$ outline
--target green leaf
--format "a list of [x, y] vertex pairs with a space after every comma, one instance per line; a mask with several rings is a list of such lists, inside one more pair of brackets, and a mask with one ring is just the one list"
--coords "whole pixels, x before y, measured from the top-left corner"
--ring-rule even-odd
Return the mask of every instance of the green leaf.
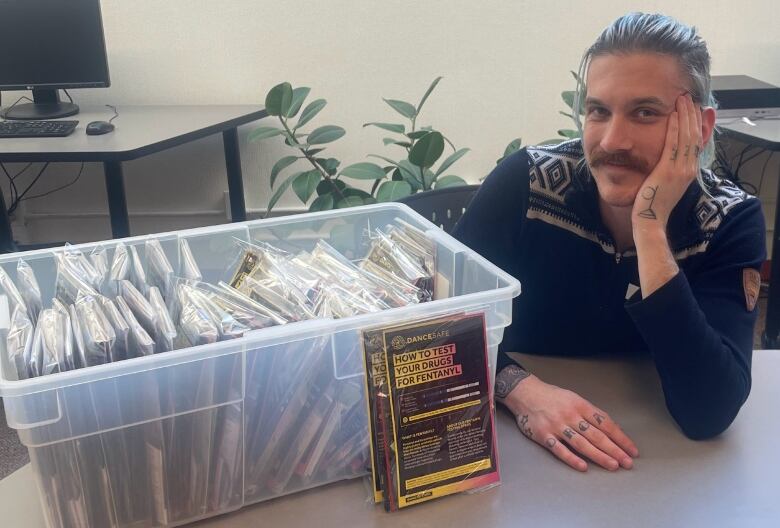
[[378, 187], [382, 182], [382, 180], [377, 180], [373, 183], [370, 194], [373, 196], [376, 191], [376, 190]]
[[433, 184], [436, 180], [436, 176], [431, 170], [425, 169], [423, 176], [424, 186], [424, 190], [428, 190], [432, 189]]
[[307, 144], [322, 144], [331, 142], [337, 140], [345, 135], [345, 131], [342, 127], [330, 125], [317, 128], [310, 133], [307, 139]]
[[276, 190], [272, 196], [268, 204], [266, 215], [268, 215], [284, 193], [290, 186], [294, 179], [298, 177], [301, 173], [300, 172], [292, 175], [285, 180]]
[[509, 143], [505, 149], [503, 157], [505, 157], [515, 152], [521, 148], [522, 142], [521, 138], [516, 138]]
[[354, 196], [348, 196], [336, 202], [336, 208], [338, 209], [351, 207], [360, 206], [364, 205], [364, 201], [360, 197]]
[[332, 194], [328, 193], [319, 196], [314, 200], [309, 208], [309, 211], [313, 212], [333, 209], [334, 205], [334, 199]]
[[559, 111], [560, 114], [567, 117], [574, 120], [573, 115], [563, 111]]
[[467, 148], [463, 148], [455, 152], [445, 159], [439, 167], [435, 174], [437, 177], [443, 173], [463, 156], [471, 150]]
[[441, 76], [435, 79], [429, 87], [418, 105], [416, 109], [416, 114], [420, 114], [419, 113], [423, 105], [431, 93], [437, 85], [442, 78]]
[[276, 179], [281, 171], [288, 167], [296, 161], [299, 158], [295, 156], [285, 156], [276, 162], [272, 169], [270, 179], [270, 185], [272, 189]]
[[397, 133], [404, 134], [405, 132], [405, 126], [402, 124], [397, 124], [374, 122], [366, 123], [362, 126], [364, 127], [371, 126], [375, 126], [382, 129]]
[[317, 194], [321, 196], [329, 193], [333, 193], [334, 195], [338, 196], [337, 190], [341, 192], [348, 186], [342, 181], [331, 179], [323, 179], [318, 183], [316, 190]]
[[269, 115], [276, 116], [286, 115], [290, 108], [292, 102], [293, 90], [289, 82], [284, 82], [273, 87], [268, 93], [265, 100], [265, 107]]
[[412, 194], [412, 188], [406, 181], [389, 181], [382, 183], [378, 190], [376, 198], [378, 202], [385, 202], [394, 201], [409, 195]]
[[574, 103], [574, 91], [565, 91], [561, 93], [561, 95], [562, 99], [569, 108], [573, 109]]
[[320, 158], [314, 158], [319, 164], [326, 172], [330, 176], [335, 175], [337, 171], [340, 164], [340, 161], [334, 158], [326, 158], [328, 159]]
[[285, 115], [289, 118], [295, 117], [300, 109], [304, 101], [310, 92], [310, 88], [306, 87], [293, 88], [292, 101], [288, 110]]
[[372, 157], [384, 160], [385, 161], [398, 168], [399, 162], [393, 160], [383, 156], [379, 155], [370, 154], [366, 157]]
[[368, 162], [362, 162], [353, 164], [344, 168], [340, 173], [341, 176], [357, 179], [368, 180], [384, 179], [386, 174], [382, 167], [376, 164]]
[[468, 185], [463, 179], [457, 176], [453, 175], [449, 175], [441, 178], [438, 178], [435, 184], [435, 189], [441, 189], [449, 187], [459, 186], [463, 186]]
[[303, 203], [306, 204], [315, 190], [322, 177], [319, 171], [315, 170], [311, 170], [300, 174], [296, 177], [292, 184], [293, 189], [296, 194]]
[[440, 132], [431, 132], [416, 142], [409, 155], [409, 161], [420, 167], [427, 168], [431, 167], [439, 158], [442, 154], [444, 149], [444, 139]]
[[424, 130], [420, 130], [412, 132], [411, 132], [407, 134], [408, 139], [416, 140], [421, 138], [430, 133], [430, 131]]
[[574, 71], [570, 70], [570, 72], [574, 78], [576, 82], [581, 82], [581, 80], [578, 74]]
[[411, 143], [397, 140], [392, 138], [383, 138], [383, 141], [384, 145], [394, 144], [397, 145], [404, 147], [411, 147]]
[[416, 111], [415, 107], [411, 104], [407, 102], [398, 100], [388, 99], [383, 99], [385, 102], [399, 113], [407, 118], [412, 119], [416, 116]]
[[324, 148], [317, 148], [313, 149], [307, 149], [306, 152], [308, 154], [311, 156], [313, 156], [325, 150]]
[[258, 141], [284, 134], [283, 130], [272, 127], [258, 127], [248, 134], [247, 141]]
[[359, 189], [353, 188], [348, 188], [343, 191], [345, 197], [355, 196], [361, 198], [365, 202], [366, 199], [372, 198], [371, 194]]
[[327, 103], [325, 99], [318, 99], [311, 102], [306, 106], [301, 114], [297, 124], [295, 128], [297, 129], [301, 127], [310, 121], [325, 107]]
[[422, 189], [422, 176], [420, 173], [420, 168], [414, 165], [408, 160], [402, 160], [398, 165], [404, 180], [409, 183], [413, 190], [415, 192]]
[[401, 169], [395, 168], [393, 172], [391, 177], [392, 181], [404, 181], [404, 177], [400, 170]]
[[566, 138], [571, 139], [579, 138], [580, 137], [580, 133], [576, 130], [564, 129], [560, 129], [562, 130], [558, 130], [558, 134]]

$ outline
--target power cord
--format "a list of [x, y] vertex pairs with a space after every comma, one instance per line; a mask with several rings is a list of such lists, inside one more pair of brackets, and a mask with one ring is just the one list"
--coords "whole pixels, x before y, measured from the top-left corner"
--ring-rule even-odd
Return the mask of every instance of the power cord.
[[107, 104], [105, 106], [109, 108], [114, 112], [114, 116], [111, 118], [110, 118], [108, 122], [112, 124], [113, 120], [120, 116], [115, 106]]
[[56, 188], [40, 194], [29, 196], [25, 198], [20, 198], [19, 202], [34, 199], [44, 197], [64, 189], [73, 185], [78, 182], [83, 172], [85, 166], [85, 162], [81, 162], [79, 170], [77, 176], [70, 182]]

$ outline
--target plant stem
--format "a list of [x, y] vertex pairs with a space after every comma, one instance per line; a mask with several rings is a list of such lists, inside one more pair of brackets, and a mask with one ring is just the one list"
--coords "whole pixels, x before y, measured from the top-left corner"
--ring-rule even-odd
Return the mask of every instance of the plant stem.
[[328, 181], [333, 189], [339, 195], [342, 200], [346, 198], [341, 192], [339, 188], [333, 182], [331, 177], [327, 173], [316, 161], [298, 141], [295, 136], [294, 132], [291, 131], [287, 124], [286, 120], [279, 116], [280, 121], [283, 127], [295, 145], [320, 174], [324, 180]]

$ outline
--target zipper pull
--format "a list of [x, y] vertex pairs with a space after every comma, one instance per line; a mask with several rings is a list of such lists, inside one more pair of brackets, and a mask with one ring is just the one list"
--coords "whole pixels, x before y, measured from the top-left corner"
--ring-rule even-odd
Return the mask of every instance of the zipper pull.
[[619, 264], [621, 260], [622, 256], [622, 253], [616, 251], [615, 254], [615, 260], [616, 264]]

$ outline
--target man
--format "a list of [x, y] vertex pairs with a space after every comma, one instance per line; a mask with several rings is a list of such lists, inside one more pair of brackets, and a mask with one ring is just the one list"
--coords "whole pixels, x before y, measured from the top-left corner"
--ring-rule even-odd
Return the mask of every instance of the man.
[[606, 413], [574, 393], [545, 383], [515, 363], [505, 352], [569, 355], [647, 353], [654, 359], [670, 414], [689, 438], [702, 439], [718, 435], [730, 425], [749, 394], [752, 338], [760, 280], [758, 269], [765, 258], [765, 228], [759, 201], [699, 166], [711, 148], [715, 114], [711, 100], [708, 50], [694, 29], [662, 15], [629, 14], [612, 23], [584, 55], [579, 74], [585, 80], [583, 138], [558, 145], [523, 149], [503, 161], [486, 180], [454, 231], [456, 237], [522, 281], [523, 293], [514, 301], [512, 325], [505, 332], [496, 372], [496, 398], [514, 414], [522, 433], [577, 470], [587, 470], [586, 458], [609, 470], [632, 467], [638, 448]]

